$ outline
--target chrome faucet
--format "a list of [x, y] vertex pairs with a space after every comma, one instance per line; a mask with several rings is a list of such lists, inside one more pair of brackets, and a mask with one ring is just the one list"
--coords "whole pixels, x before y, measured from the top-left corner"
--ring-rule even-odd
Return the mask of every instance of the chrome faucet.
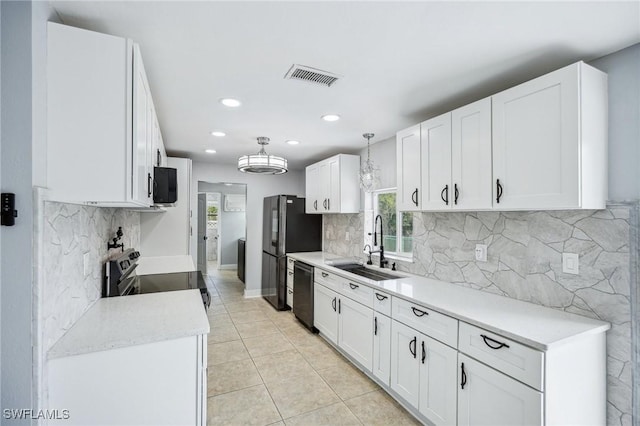
[[377, 247], [377, 230], [378, 218], [380, 221], [380, 241], [379, 250], [373, 251], [370, 250], [370, 254], [373, 253], [380, 253], [379, 267], [383, 269], [387, 263], [388, 265], [388, 260], [386, 260], [384, 256], [383, 238], [383, 228], [382, 217], [379, 213], [375, 218], [374, 224], [373, 241], [373, 245]]

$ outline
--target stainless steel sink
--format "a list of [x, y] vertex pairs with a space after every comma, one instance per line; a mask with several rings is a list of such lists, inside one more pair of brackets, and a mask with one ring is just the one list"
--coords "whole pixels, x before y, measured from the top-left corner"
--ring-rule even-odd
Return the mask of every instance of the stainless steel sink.
[[402, 278], [402, 276], [397, 275], [371, 269], [367, 268], [360, 264], [354, 263], [345, 264], [333, 265], [334, 267], [375, 281], [381, 281]]

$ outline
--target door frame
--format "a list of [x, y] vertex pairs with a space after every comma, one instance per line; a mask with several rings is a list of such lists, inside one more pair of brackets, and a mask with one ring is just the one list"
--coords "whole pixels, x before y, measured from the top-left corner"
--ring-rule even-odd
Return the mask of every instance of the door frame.
[[[201, 271], [203, 275], [207, 275], [207, 255], [206, 251], [207, 247], [206, 233], [207, 229], [207, 217], [206, 212], [207, 206], [206, 193], [199, 192], [197, 195], [197, 242], [196, 246], [197, 250], [197, 269]], [[204, 205], [204, 215], [202, 214], [201, 207], [202, 202]], [[201, 262], [202, 258], [205, 261]]]

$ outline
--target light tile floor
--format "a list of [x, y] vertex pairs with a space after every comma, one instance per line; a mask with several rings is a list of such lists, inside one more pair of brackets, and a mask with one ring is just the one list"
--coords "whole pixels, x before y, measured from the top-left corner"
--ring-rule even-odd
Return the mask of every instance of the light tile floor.
[[207, 280], [212, 299], [208, 313], [211, 329], [208, 340], [208, 391], [207, 424], [212, 425], [412, 425], [420, 424], [380, 388], [335, 351], [322, 338], [307, 331], [295, 318], [290, 311], [278, 312], [262, 298], [245, 299], [243, 295], [244, 285], [236, 278], [236, 271], [209, 268]]

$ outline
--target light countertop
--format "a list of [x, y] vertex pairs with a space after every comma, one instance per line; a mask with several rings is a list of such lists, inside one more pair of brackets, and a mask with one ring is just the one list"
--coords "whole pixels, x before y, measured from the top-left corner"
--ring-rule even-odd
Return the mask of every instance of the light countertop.
[[202, 298], [198, 289], [189, 290], [153, 293], [121, 297], [101, 298], [85, 313], [49, 351], [47, 357], [51, 359], [130, 346], [205, 334], [209, 333], [209, 322], [202, 303]]
[[188, 272], [196, 270], [192, 257], [189, 255], [182, 255], [180, 256], [161, 256], [149, 257], [141, 256], [138, 260], [138, 266], [136, 270], [136, 275], [144, 275], [170, 273], [181, 272]]
[[376, 289], [432, 309], [473, 325], [484, 328], [540, 350], [546, 350], [580, 337], [581, 335], [604, 332], [611, 327], [605, 322], [478, 290], [440, 281], [385, 269], [386, 272], [407, 277], [377, 282], [347, 272], [324, 263], [337, 259], [337, 256], [321, 252], [309, 252], [307, 253], [287, 253], [290, 257], [350, 279], [355, 280]]

